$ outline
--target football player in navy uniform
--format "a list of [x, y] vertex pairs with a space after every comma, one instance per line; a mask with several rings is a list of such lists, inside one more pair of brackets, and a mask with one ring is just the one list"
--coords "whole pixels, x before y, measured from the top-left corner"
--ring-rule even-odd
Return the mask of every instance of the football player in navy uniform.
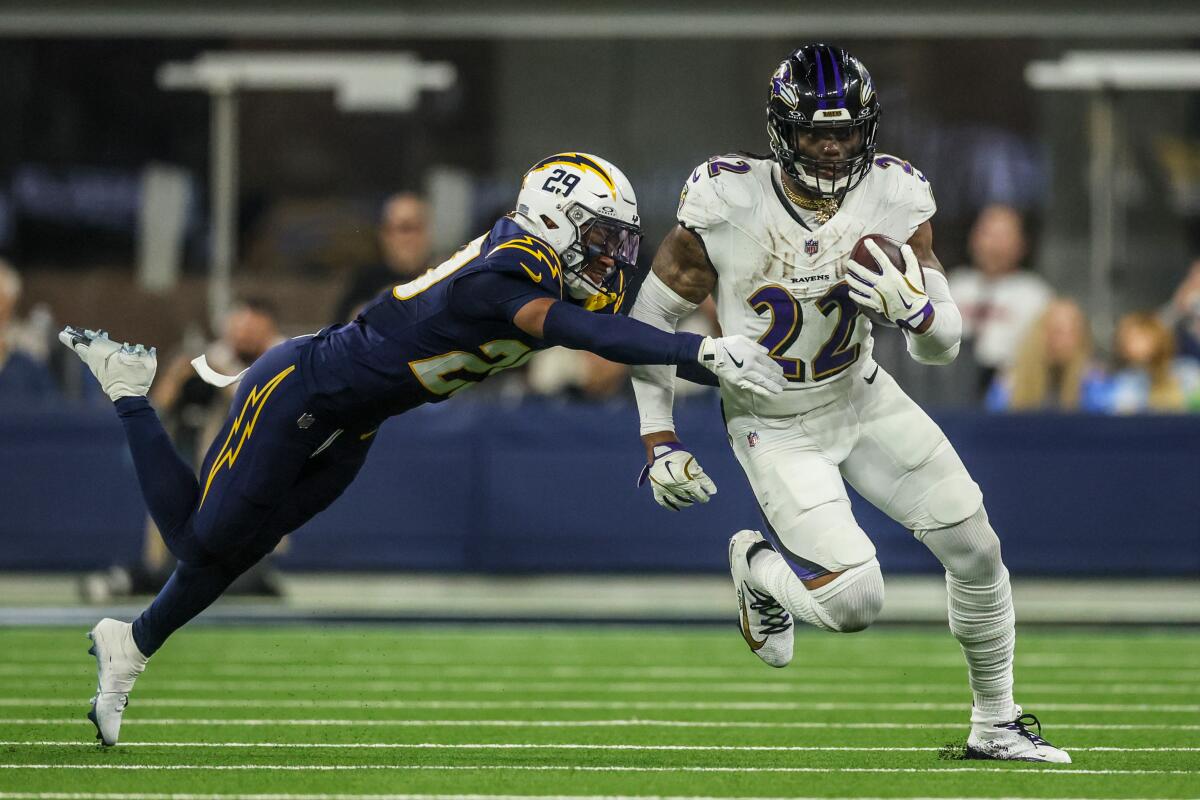
[[241, 381], [224, 427], [205, 458], [199, 478], [177, 454], [146, 396], [156, 368], [155, 350], [113, 342], [103, 333], [67, 327], [59, 338], [84, 360], [111, 399], [124, 426], [144, 499], [179, 566], [161, 592], [133, 624], [104, 618], [90, 632], [100, 680], [89, 714], [104, 745], [115, 745], [130, 690], [148, 661], [170, 635], [205, 609], [244, 571], [275, 548], [283, 536], [301, 526], [342, 494], [361, 468], [379, 425], [387, 418], [426, 403], [442, 401], [497, 372], [524, 364], [536, 350], [556, 345], [585, 350], [625, 364], [703, 365], [730, 384], [767, 395], [783, 390], [784, 374], [761, 346], [742, 335], [716, 339], [684, 333], [668, 333], [615, 313], [624, 301], [626, 272], [635, 262], [642, 232], [634, 192], [623, 173], [604, 159], [581, 153], [561, 153], [539, 161], [525, 174], [515, 210], [439, 266], [371, 302], [354, 321], [277, 345], [236, 378], [218, 375], [199, 357], [195, 368], [210, 382], [227, 385]]

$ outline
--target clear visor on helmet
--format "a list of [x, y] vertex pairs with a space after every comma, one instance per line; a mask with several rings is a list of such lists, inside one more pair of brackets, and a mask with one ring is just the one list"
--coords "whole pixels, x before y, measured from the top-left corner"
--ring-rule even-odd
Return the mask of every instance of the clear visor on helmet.
[[606, 256], [621, 264], [636, 264], [641, 238], [640, 229], [626, 223], [601, 217], [597, 217], [584, 225], [580, 232], [580, 237], [588, 260], [601, 256]]
[[595, 217], [584, 224], [580, 231], [579, 242], [583, 258], [575, 271], [597, 288], [606, 289], [623, 266], [631, 266], [636, 264], [641, 238], [640, 229], [636, 226], [603, 217]]

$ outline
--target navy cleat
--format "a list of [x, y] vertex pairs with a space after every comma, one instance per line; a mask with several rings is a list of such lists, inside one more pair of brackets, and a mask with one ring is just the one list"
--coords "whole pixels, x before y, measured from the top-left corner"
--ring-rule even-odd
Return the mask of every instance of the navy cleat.
[[[1072, 759], [1067, 752], [1047, 742], [1041, 735], [1041, 724], [1035, 715], [1023, 713], [1021, 706], [1015, 706], [1015, 717], [1012, 721], [996, 723], [989, 725], [974, 725], [968, 740], [965, 755], [965, 759], [998, 760], [1008, 760], [1050, 763], [1071, 763]], [[1037, 732], [1032, 731], [1030, 726], [1036, 726]]]

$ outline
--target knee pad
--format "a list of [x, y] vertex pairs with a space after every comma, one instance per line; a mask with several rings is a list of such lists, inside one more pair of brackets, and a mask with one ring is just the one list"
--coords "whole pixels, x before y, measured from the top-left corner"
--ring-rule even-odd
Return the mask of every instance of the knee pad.
[[869, 537], [854, 521], [848, 510], [849, 503], [840, 501], [822, 504], [796, 514], [784, 524], [773, 529], [789, 556], [801, 558], [830, 572], [844, 572], [875, 559], [876, 550]]
[[879, 563], [873, 556], [869, 561], [849, 569], [829, 583], [810, 591], [811, 598], [820, 611], [821, 617], [831, 629], [837, 632], [850, 633], [864, 630], [875, 620], [884, 604], [884, 584]]
[[964, 470], [959, 474], [947, 478], [933, 486], [930, 491], [927, 505], [929, 516], [939, 525], [948, 526], [960, 523], [978, 513], [982, 507], [982, 493], [977, 483], [971, 479]]
[[967, 519], [977, 512], [984, 502], [979, 486], [971, 477], [948, 442], [927, 462], [902, 477], [887, 502], [879, 507], [907, 528], [914, 531], [938, 529], [957, 524]]

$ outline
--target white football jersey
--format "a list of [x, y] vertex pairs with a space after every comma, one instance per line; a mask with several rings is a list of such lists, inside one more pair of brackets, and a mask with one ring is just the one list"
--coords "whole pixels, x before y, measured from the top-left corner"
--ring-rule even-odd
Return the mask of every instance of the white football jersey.
[[700, 165], [685, 182], [677, 215], [679, 223], [699, 234], [718, 275], [716, 298], [719, 322], [724, 335], [743, 334], [762, 343], [783, 367], [790, 383], [784, 393], [772, 399], [727, 392], [726, 399], [755, 413], [770, 415], [798, 413], [828, 401], [829, 390], [811, 391], [842, 384], [871, 355], [871, 325], [850, 298], [844, 282], [845, 263], [858, 240], [866, 234], [882, 234], [900, 242], [908, 241], [919, 225], [933, 216], [936, 207], [929, 181], [908, 163], [881, 153], [862, 182], [846, 195], [838, 212], [826, 224], [811, 229], [783, 193], [779, 168], [773, 159], [738, 155], [717, 156]]

